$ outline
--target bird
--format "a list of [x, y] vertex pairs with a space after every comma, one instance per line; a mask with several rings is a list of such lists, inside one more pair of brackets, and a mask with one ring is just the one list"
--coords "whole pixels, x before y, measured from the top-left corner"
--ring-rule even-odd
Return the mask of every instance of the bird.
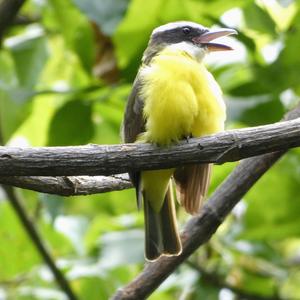
[[[229, 45], [211, 42], [217, 38], [238, 33], [234, 29], [226, 28], [211, 30], [197, 23], [189, 21], [178, 21], [161, 25], [153, 30], [147, 47], [144, 52], [141, 63], [128, 98], [125, 110], [122, 128], [123, 143], [150, 143], [160, 147], [167, 147], [175, 144], [182, 140], [188, 141], [191, 137], [198, 137], [223, 131], [226, 117], [226, 111], [221, 89], [210, 72], [206, 68], [203, 61], [206, 54], [213, 51], [222, 51], [233, 50]], [[145, 257], [147, 261], [154, 261], [163, 256], [178, 256], [182, 251], [182, 246], [178, 230], [174, 198], [178, 199], [187, 212], [193, 215], [198, 214], [210, 183], [211, 164], [194, 164], [175, 168], [156, 170], [147, 170], [139, 172], [130, 172], [129, 175], [135, 187], [138, 208], [144, 207], [145, 233]]]

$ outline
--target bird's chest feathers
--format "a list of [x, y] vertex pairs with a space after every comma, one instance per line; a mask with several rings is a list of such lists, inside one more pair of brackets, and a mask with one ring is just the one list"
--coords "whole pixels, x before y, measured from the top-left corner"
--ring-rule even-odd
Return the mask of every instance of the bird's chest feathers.
[[171, 49], [166, 49], [154, 58], [149, 66], [143, 66], [140, 72], [142, 83], [141, 96], [144, 101], [144, 116], [146, 120], [146, 133], [141, 137], [147, 141], [159, 144], [169, 144], [182, 138], [189, 135], [198, 136], [223, 130], [225, 115], [225, 107], [222, 99], [221, 90], [211, 74], [207, 71], [203, 64], [198, 62], [182, 51]]

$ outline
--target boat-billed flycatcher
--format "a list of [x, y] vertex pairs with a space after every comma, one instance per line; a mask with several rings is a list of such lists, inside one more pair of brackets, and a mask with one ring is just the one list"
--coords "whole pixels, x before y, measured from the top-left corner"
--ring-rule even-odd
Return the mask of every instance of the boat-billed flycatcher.
[[[185, 138], [196, 137], [223, 131], [226, 114], [221, 90], [211, 74], [207, 70], [203, 63], [204, 55], [211, 51], [232, 50], [229, 46], [210, 42], [216, 38], [236, 33], [233, 29], [221, 29], [213, 31], [193, 22], [180, 21], [160, 26], [153, 31], [147, 48], [144, 53], [141, 66], [136, 77], [126, 108], [123, 127], [123, 137], [125, 143], [140, 142], [147, 142], [162, 146], [167, 146]], [[179, 255], [182, 248], [177, 228], [175, 206], [173, 199], [172, 177], [175, 183], [180, 202], [188, 213], [194, 214], [198, 213], [208, 188], [210, 177], [210, 164], [195, 164], [178, 168], [150, 171], [144, 171], [130, 175], [136, 189], [138, 207], [143, 201], [145, 218], [145, 255], [147, 260], [154, 260], [163, 255]]]

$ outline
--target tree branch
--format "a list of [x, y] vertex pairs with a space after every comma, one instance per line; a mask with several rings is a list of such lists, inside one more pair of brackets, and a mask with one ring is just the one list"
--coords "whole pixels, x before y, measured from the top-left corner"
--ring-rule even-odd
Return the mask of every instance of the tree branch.
[[48, 176], [103, 175], [117, 174], [130, 171], [169, 168], [186, 164], [211, 162], [222, 163], [229, 161], [235, 161], [245, 158], [275, 151], [285, 150], [292, 147], [300, 146], [300, 118], [296, 120], [281, 122], [270, 125], [227, 131], [205, 137], [192, 139], [188, 142], [181, 142], [177, 145], [166, 147], [158, 147], [148, 144], [103, 145], [105, 146], [94, 145], [70, 147], [42, 147], [30, 148], [0, 147], [0, 176]]
[[[116, 300], [143, 299], [152, 293], [180, 264], [203, 244], [208, 241], [233, 208], [255, 183], [286, 151], [280, 151], [263, 155], [253, 158], [249, 158], [242, 161], [219, 187], [205, 204], [200, 214], [190, 219], [187, 223], [181, 235], [183, 246], [183, 250], [180, 256], [167, 257], [163, 257], [155, 262], [147, 264], [142, 272], [130, 283], [116, 293], [112, 299]], [[287, 119], [298, 118], [300, 115], [300, 105], [285, 117]]]
[[25, 2], [27, 0], [3, 0], [0, 4], [0, 43], [1, 41], [3, 36], [8, 27], [13, 23], [16, 16], [21, 7]]
[[108, 176], [80, 176], [58, 177], [54, 177], [20, 176], [0, 177], [0, 184], [10, 185], [21, 188], [33, 190], [39, 192], [59, 195], [63, 196], [86, 195], [116, 191], [127, 189], [133, 187], [133, 186], [127, 174], [118, 174], [120, 175]]

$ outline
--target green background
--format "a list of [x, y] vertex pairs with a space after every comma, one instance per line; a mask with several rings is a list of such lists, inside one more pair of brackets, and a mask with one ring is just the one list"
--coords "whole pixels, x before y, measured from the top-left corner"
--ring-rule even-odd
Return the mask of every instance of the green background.
[[[88, 143], [107, 144], [120, 143], [119, 130], [125, 104], [142, 55], [152, 30], [157, 26], [174, 20], [191, 20], [207, 26], [231, 27], [240, 31], [238, 36], [226, 41], [236, 49], [230, 53], [211, 54], [207, 61], [208, 67], [222, 87], [228, 110], [227, 128], [238, 128], [276, 122], [300, 100], [300, 1], [198, 0], [28, 0], [21, 10], [21, 15], [27, 18], [30, 24], [13, 26], [6, 33], [0, 53], [0, 128], [5, 143], [9, 145], [28, 146], [78, 145]], [[292, 150], [265, 175], [243, 199], [209, 242], [184, 263], [149, 299], [259, 299], [300, 299], [300, 150]], [[132, 280], [143, 268], [143, 216], [137, 209], [133, 190], [88, 196], [62, 197], [18, 190], [24, 204], [56, 262], [66, 275], [79, 299], [90, 300], [108, 299], [117, 289]], [[55, 283], [50, 273], [21, 226], [4, 194], [0, 192], [0, 298], [9, 299], [65, 299]], [[228, 163], [221, 166], [214, 166], [211, 193], [236, 164]], [[189, 217], [181, 209], [178, 213], [181, 228]], [[246, 298], [235, 296], [244, 293]]]

